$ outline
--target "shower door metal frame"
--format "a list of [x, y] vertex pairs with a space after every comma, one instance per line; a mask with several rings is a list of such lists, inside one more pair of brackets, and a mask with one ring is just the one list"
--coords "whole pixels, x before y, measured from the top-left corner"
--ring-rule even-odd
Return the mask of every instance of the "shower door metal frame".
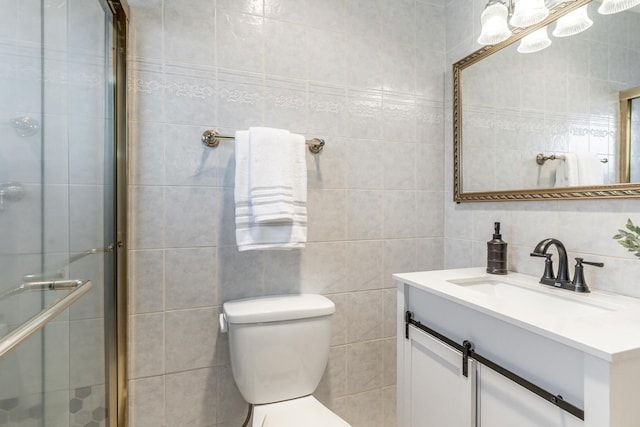
[[115, 220], [114, 246], [115, 254], [115, 282], [110, 292], [105, 292], [105, 306], [114, 308], [105, 312], [105, 346], [106, 376], [108, 384], [106, 395], [108, 427], [127, 427], [127, 309], [127, 236], [128, 187], [127, 114], [127, 69], [126, 65], [129, 9], [125, 0], [106, 0], [113, 17], [112, 61], [113, 65], [112, 73], [114, 108], [114, 140], [115, 159], [113, 166], [115, 197], [113, 212]]

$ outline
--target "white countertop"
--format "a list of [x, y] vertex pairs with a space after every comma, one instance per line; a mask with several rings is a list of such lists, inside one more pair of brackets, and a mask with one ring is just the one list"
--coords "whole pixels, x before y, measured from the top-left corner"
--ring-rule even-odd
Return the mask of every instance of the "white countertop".
[[[394, 274], [393, 277], [398, 281], [522, 328], [605, 360], [614, 361], [640, 357], [640, 299], [599, 291], [595, 291], [585, 294], [557, 288], [537, 283], [540, 278], [511, 272], [507, 275], [495, 275], [487, 274], [484, 267], [463, 269], [443, 270]], [[602, 308], [602, 312], [592, 313], [579, 316], [566, 316], [561, 312], [550, 310], [548, 305], [537, 301], [533, 298], [525, 306], [522, 302], [510, 304], [507, 298], [480, 292], [471, 287], [458, 285], [450, 281], [463, 281], [475, 278], [485, 278], [489, 280], [506, 281], [525, 289], [565, 300]]]

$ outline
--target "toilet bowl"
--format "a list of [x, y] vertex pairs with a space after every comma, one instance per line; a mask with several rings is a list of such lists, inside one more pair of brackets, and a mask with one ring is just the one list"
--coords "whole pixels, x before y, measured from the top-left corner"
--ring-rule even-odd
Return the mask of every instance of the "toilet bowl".
[[327, 364], [331, 334], [331, 318], [336, 309], [334, 303], [325, 297], [311, 294], [300, 294], [254, 298], [224, 302], [221, 317], [221, 327], [223, 331], [228, 331], [232, 373], [239, 390], [246, 401], [254, 405], [252, 427], [348, 427], [351, 426], [323, 405], [311, 395], [319, 384]]

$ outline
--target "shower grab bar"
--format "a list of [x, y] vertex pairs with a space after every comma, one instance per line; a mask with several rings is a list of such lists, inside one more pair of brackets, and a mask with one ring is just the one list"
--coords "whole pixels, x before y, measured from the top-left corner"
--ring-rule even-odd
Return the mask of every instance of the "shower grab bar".
[[32, 335], [42, 328], [54, 318], [65, 310], [79, 298], [91, 289], [93, 283], [89, 280], [66, 280], [62, 281], [57, 281], [30, 283], [23, 284], [16, 288], [0, 295], [0, 300], [9, 296], [29, 291], [71, 290], [70, 292], [54, 304], [38, 313], [12, 332], [0, 339], [0, 359]]
[[[201, 140], [204, 145], [211, 148], [216, 148], [219, 144], [221, 139], [230, 140], [235, 140], [235, 136], [221, 135], [217, 131], [211, 130], [207, 130], [203, 132]], [[325, 140], [318, 138], [314, 138], [305, 142], [310, 152], [314, 154], [318, 154], [322, 152], [325, 144]]]

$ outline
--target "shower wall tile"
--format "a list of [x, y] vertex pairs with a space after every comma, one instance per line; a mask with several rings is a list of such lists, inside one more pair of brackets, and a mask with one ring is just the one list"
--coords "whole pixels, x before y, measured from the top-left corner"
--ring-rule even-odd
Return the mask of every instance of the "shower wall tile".
[[[217, 239], [216, 221], [217, 193], [213, 187], [166, 187], [165, 231], [165, 244], [169, 247], [179, 247], [210, 246], [215, 244]], [[189, 209], [183, 208], [189, 205]]]
[[[301, 264], [302, 270], [298, 286], [299, 292], [325, 294], [325, 295], [347, 292], [347, 280], [346, 245], [344, 242], [320, 242], [318, 243], [309, 243], [305, 249], [301, 251], [302, 260]], [[292, 274], [291, 270], [284, 275]]]
[[[264, 0], [264, 12], [266, 17], [304, 24], [306, 24], [308, 14], [307, 1], [293, 0]], [[234, 0], [225, 0], [230, 2]]]
[[416, 236], [416, 193], [413, 191], [397, 191], [385, 191], [383, 194], [383, 225], [385, 238], [408, 238]]
[[264, 295], [264, 258], [263, 254], [257, 251], [249, 251], [239, 252], [235, 246], [226, 246], [218, 248], [218, 270], [220, 287], [219, 296], [221, 302], [237, 299]]
[[150, 377], [148, 376], [160, 375], [164, 373], [164, 314], [161, 313], [131, 316], [129, 329], [130, 337], [129, 368], [130, 372], [128, 377], [133, 378]]
[[385, 146], [382, 141], [352, 139], [347, 144], [345, 157], [346, 161], [346, 183], [348, 188], [367, 189], [378, 189], [383, 187], [384, 167], [385, 158], [382, 154]]
[[303, 79], [307, 76], [308, 58], [308, 53], [306, 47], [306, 27], [302, 25], [270, 19], [265, 19], [264, 24], [265, 56], [265, 73], [299, 79]]
[[383, 414], [382, 405], [382, 389], [378, 388], [373, 390], [362, 393], [349, 395], [347, 402], [349, 407], [348, 414], [346, 419], [352, 427], [378, 427], [382, 426], [382, 418]]
[[215, 366], [216, 341], [218, 333], [218, 316], [219, 310], [215, 308], [170, 311], [165, 312], [165, 369], [167, 373]]
[[264, 17], [234, 12], [218, 9], [215, 17], [216, 27], [217, 65], [223, 68], [255, 72], [263, 72], [264, 68]]
[[131, 210], [131, 220], [130, 224], [131, 242], [131, 249], [154, 248], [159, 248], [163, 247], [164, 241], [165, 188], [161, 186], [134, 186], [130, 188]]
[[381, 2], [365, 0], [346, 0], [347, 31], [352, 35], [364, 39], [369, 39], [375, 37], [379, 37], [379, 28], [382, 23], [383, 17], [381, 8], [382, 4]]
[[128, 2], [130, 7], [129, 26], [129, 52], [139, 57], [162, 59], [164, 54], [163, 45], [163, 26], [162, 22], [164, 11], [162, 6], [163, 0], [132, 0]]
[[383, 382], [383, 354], [382, 345], [383, 341], [378, 340], [352, 344], [347, 346], [347, 393], [352, 394], [370, 390], [380, 388]]
[[217, 288], [217, 254], [215, 248], [192, 248], [188, 249], [175, 249], [167, 250], [165, 254], [165, 292], [166, 302], [165, 306], [167, 310], [172, 310], [213, 306], [218, 305]]
[[202, 426], [211, 425], [212, 421], [216, 419], [217, 373], [217, 368], [206, 368], [166, 375], [166, 389], [170, 391], [171, 399], [167, 399], [166, 416], [167, 426]]
[[135, 122], [129, 129], [129, 136], [131, 140], [138, 141], [135, 145], [129, 144], [129, 154], [130, 162], [137, 167], [130, 169], [129, 182], [134, 185], [163, 185], [165, 181], [165, 125], [161, 124], [142, 122]]
[[349, 242], [347, 248], [347, 280], [350, 291], [377, 289], [382, 288], [383, 282], [383, 241], [374, 240], [372, 241], [359, 241]]
[[330, 349], [329, 361], [319, 385], [314, 392], [314, 396], [322, 402], [331, 402], [333, 399], [345, 396], [347, 393], [347, 374], [348, 370], [347, 361], [347, 346], [335, 346]]
[[346, 235], [346, 227], [344, 215], [347, 201], [345, 190], [309, 190], [307, 195], [308, 235], [308, 241], [317, 241], [344, 240]]
[[383, 81], [383, 63], [382, 40], [376, 36], [364, 37], [355, 36], [349, 38], [347, 42], [348, 54], [347, 70], [349, 86], [360, 89], [369, 90], [381, 90]]
[[218, 424], [231, 427], [243, 424], [247, 411], [247, 404], [242, 397], [234, 381], [230, 366], [219, 367], [217, 379], [218, 380], [217, 397], [217, 416]]
[[382, 290], [377, 290], [373, 291], [349, 292], [348, 311], [348, 317], [349, 321], [347, 330], [348, 340], [349, 343], [361, 342], [380, 338], [382, 333]]
[[307, 107], [308, 115], [308, 136], [317, 135], [323, 135], [326, 139], [332, 136], [342, 136], [346, 135], [346, 91], [344, 87], [319, 84], [313, 83], [308, 83], [308, 103]]
[[157, 376], [133, 380], [129, 380], [129, 419], [132, 425], [143, 427], [155, 427], [165, 425], [165, 376]]
[[[164, 173], [166, 185], [185, 186], [215, 186], [217, 182], [217, 153], [202, 144], [194, 144], [188, 135], [203, 133], [207, 129], [202, 127], [175, 125], [167, 124], [162, 135], [165, 141], [164, 148], [164, 158], [160, 164], [164, 163]], [[162, 152], [157, 155], [162, 156]]]
[[389, 239], [384, 242], [384, 287], [388, 288], [396, 285], [392, 278], [392, 274], [414, 271], [416, 270], [416, 243], [415, 239]]
[[[217, 331], [217, 316], [226, 300], [277, 294], [314, 293], [326, 295], [336, 304], [328, 369], [315, 395], [352, 425], [380, 426], [389, 424], [396, 406], [387, 402], [396, 378], [388, 353], [395, 336], [395, 286], [390, 273], [443, 264], [444, 230], [442, 222], [443, 160], [444, 39], [441, 30], [445, 12], [444, 1], [403, 0], [393, 3], [340, 0], [324, 2], [292, 0], [197, 0], [192, 10], [181, 10], [173, 0], [153, 3], [132, 1], [129, 90], [131, 141], [131, 317], [139, 332], [156, 331], [131, 343], [139, 363], [130, 415], [137, 425], [176, 425], [188, 419], [194, 427], [228, 427], [242, 424], [247, 407], [233, 380], [228, 353], [228, 336]], [[222, 141], [218, 149], [206, 148], [199, 142], [203, 131], [210, 128], [229, 135], [252, 126], [283, 127], [309, 138], [318, 137], [327, 141], [323, 154], [307, 154], [308, 243], [304, 249], [291, 251], [239, 252], [236, 247], [234, 193], [235, 153], [233, 141]], [[161, 363], [141, 362], [155, 352], [162, 352]], [[138, 390], [148, 390], [155, 402], [141, 400]], [[165, 390], [184, 399], [165, 400]], [[157, 317], [164, 323], [144, 324]]]
[[370, 239], [378, 239], [382, 237], [382, 191], [374, 190], [370, 191], [358, 190], [352, 190], [347, 193], [347, 236], [349, 240]]
[[383, 417], [383, 427], [395, 427], [397, 424], [397, 411], [396, 413], [397, 389], [395, 385], [391, 387], [386, 387], [382, 389], [383, 397], [382, 395]]
[[211, 68], [202, 68], [195, 70], [188, 67], [167, 66], [165, 72], [165, 83], [166, 120], [170, 123], [193, 125], [203, 125], [216, 122], [216, 111], [215, 70]]
[[264, 120], [265, 126], [271, 127], [288, 129], [295, 133], [303, 133], [307, 128], [307, 88], [305, 83], [283, 79], [275, 78], [265, 79], [265, 88], [264, 97], [265, 113]]
[[164, 308], [164, 251], [160, 250], [145, 250], [141, 251], [129, 251], [129, 314], [138, 314], [152, 312], [161, 312]]
[[164, 44], [164, 59], [170, 62], [186, 63], [215, 66], [215, 31], [209, 31], [211, 16], [215, 16], [215, 2], [202, 2], [197, 8], [186, 7], [178, 0], [164, 0], [163, 4]]
[[340, 32], [328, 31], [324, 29], [309, 28], [307, 34], [307, 48], [309, 57], [308, 80], [312, 81], [343, 85], [346, 78], [346, 42], [344, 33]]

